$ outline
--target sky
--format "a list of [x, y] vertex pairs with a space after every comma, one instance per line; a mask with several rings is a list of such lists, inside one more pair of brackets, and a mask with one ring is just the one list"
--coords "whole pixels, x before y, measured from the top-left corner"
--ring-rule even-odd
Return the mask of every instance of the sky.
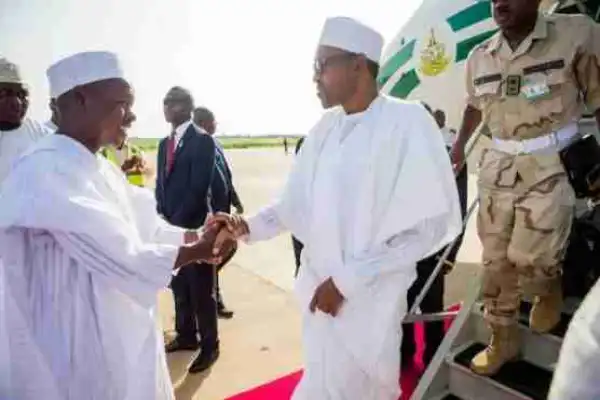
[[50, 64], [65, 56], [84, 50], [111, 50], [120, 55], [136, 94], [134, 110], [138, 119], [131, 131], [132, 136], [149, 137], [163, 137], [170, 132], [162, 114], [162, 100], [168, 89], [176, 84], [192, 91], [196, 104], [207, 106], [216, 114], [221, 134], [305, 134], [317, 120], [322, 112], [312, 80], [312, 62], [322, 26], [327, 17], [339, 15], [354, 17], [379, 30], [387, 41], [391, 40], [420, 4], [421, 0], [86, 0], [0, 0], [0, 54], [19, 65], [31, 89], [30, 117], [42, 120], [48, 119], [48, 88], [45, 71]]

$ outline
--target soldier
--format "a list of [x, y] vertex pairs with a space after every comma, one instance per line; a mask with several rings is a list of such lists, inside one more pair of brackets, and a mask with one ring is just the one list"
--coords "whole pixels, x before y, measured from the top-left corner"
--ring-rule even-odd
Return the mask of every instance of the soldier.
[[535, 297], [530, 316], [530, 327], [537, 332], [548, 332], [559, 322], [562, 305], [561, 280], [561, 266], [572, 220], [575, 196], [559, 154], [561, 150], [578, 138], [577, 122], [586, 106], [599, 118], [600, 96], [599, 68], [600, 38], [596, 24], [585, 15], [560, 15], [546, 16], [539, 13], [540, 0], [491, 0], [494, 19], [501, 30], [486, 42], [474, 49], [467, 62], [466, 70], [468, 99], [458, 140], [452, 151], [455, 164], [461, 165], [464, 159], [464, 146], [481, 121], [487, 124], [492, 136], [492, 146], [484, 151], [480, 159], [478, 233], [483, 246], [483, 274], [482, 291], [486, 319], [493, 331], [490, 345], [472, 359], [471, 368], [477, 373], [488, 375], [496, 373], [504, 363], [517, 357], [519, 351], [517, 321], [522, 288]]

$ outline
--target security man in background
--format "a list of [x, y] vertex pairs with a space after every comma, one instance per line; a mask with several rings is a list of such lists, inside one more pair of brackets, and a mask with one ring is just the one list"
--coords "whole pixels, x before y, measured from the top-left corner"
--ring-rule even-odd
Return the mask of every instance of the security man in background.
[[[215, 136], [217, 123], [213, 112], [205, 107], [196, 107], [193, 112], [193, 120], [194, 124], [201, 128], [214, 139], [215, 145], [215, 170], [211, 184], [210, 192], [211, 204], [214, 212], [223, 212], [229, 214], [233, 205], [238, 214], [242, 214], [244, 210], [241, 200], [233, 183], [233, 174], [226, 158], [224, 150], [222, 145]], [[233, 250], [216, 268], [215, 293], [217, 308], [217, 314], [219, 318], [230, 319], [234, 316], [234, 312], [226, 306], [222, 294], [219, 276], [223, 267], [229, 263], [237, 251], [237, 244]]]
[[471, 367], [477, 374], [494, 375], [506, 362], [517, 357], [519, 350], [517, 319], [523, 288], [535, 298], [529, 320], [530, 328], [541, 333], [550, 331], [559, 323], [562, 306], [561, 268], [573, 217], [575, 196], [560, 155], [579, 139], [577, 121], [581, 118], [585, 106], [599, 118], [600, 96], [600, 36], [597, 25], [585, 15], [544, 15], [539, 12], [540, 0], [491, 0], [493, 17], [500, 28], [499, 32], [473, 50], [466, 63], [466, 82], [468, 98], [458, 139], [453, 149], [453, 162], [459, 167], [464, 160], [464, 147], [480, 122], [487, 124], [492, 136], [492, 145], [483, 152], [480, 162], [478, 232], [483, 248], [483, 275], [482, 290], [486, 319], [493, 333], [488, 347], [473, 358]]
[[120, 138], [120, 142], [113, 145], [102, 148], [100, 152], [103, 156], [113, 163], [123, 171], [131, 184], [141, 187], [145, 187], [145, 175], [147, 175], [149, 171], [143, 153], [140, 148], [130, 143], [124, 133]]

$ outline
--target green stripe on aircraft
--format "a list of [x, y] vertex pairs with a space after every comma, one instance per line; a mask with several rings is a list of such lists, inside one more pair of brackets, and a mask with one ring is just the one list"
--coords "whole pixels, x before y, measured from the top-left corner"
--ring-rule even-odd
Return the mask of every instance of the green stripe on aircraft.
[[473, 48], [488, 39], [496, 33], [498, 29], [494, 29], [471, 37], [462, 41], [457, 43], [456, 48], [455, 62], [457, 63], [462, 61], [466, 59]]
[[379, 75], [378, 80], [379, 84], [383, 86], [395, 72], [407, 63], [412, 58], [416, 42], [417, 41], [413, 39], [413, 40], [401, 48], [394, 56], [390, 58], [382, 68]]
[[462, 10], [448, 18], [447, 21], [454, 32], [456, 32], [474, 25], [480, 22], [492, 17], [491, 10], [491, 5], [489, 0], [480, 1]]
[[420, 80], [415, 70], [411, 69], [402, 76], [398, 82], [394, 85], [389, 94], [394, 97], [403, 99], [409, 96], [412, 91], [420, 84]]

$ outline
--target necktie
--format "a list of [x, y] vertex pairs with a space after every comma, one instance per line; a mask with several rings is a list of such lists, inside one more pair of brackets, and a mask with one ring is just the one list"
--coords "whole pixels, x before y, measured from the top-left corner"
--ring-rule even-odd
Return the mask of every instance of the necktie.
[[167, 174], [171, 172], [170, 171], [173, 165], [175, 156], [175, 133], [173, 132], [169, 137], [167, 140], [166, 147], [166, 170]]

